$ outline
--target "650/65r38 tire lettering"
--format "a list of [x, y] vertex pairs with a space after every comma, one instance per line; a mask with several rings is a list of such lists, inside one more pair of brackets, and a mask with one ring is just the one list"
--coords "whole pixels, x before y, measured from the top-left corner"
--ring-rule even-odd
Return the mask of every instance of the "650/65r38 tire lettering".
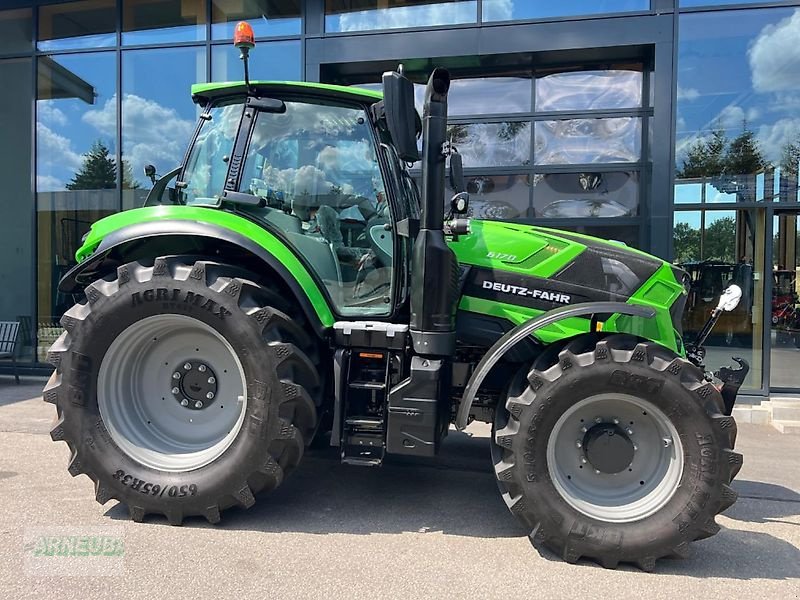
[[719, 529], [714, 517], [734, 503], [738, 494], [729, 485], [741, 466], [742, 457], [733, 451], [737, 428], [733, 418], [722, 414], [723, 403], [718, 391], [695, 366], [658, 345], [625, 335], [612, 335], [601, 339], [588, 335], [573, 340], [560, 350], [546, 351], [512, 382], [504, 404], [496, 412], [492, 451], [499, 488], [508, 507], [528, 531], [534, 544], [550, 549], [570, 563], [586, 557], [612, 568], [621, 562], [630, 562], [651, 571], [658, 557], [686, 554], [690, 542], [714, 535]]
[[321, 393], [318, 372], [308, 355], [316, 358], [316, 342], [279, 308], [285, 302], [274, 291], [254, 283], [233, 267], [213, 262], [159, 257], [151, 264], [132, 262], [87, 287], [86, 300], [69, 309], [60, 322], [66, 330], [50, 349], [49, 360], [56, 368], [44, 391], [44, 399], [57, 407], [57, 423], [50, 433], [53, 440], [66, 442], [72, 452], [68, 469], [73, 476], [84, 473], [94, 481], [97, 500], [102, 503], [115, 498], [127, 505], [132, 519], [139, 521], [149, 513], [164, 514], [172, 524], [180, 524], [185, 517], [199, 515], [217, 523], [221, 511], [231, 506], [251, 507], [256, 492], [274, 489], [298, 463], [317, 426], [317, 408]]

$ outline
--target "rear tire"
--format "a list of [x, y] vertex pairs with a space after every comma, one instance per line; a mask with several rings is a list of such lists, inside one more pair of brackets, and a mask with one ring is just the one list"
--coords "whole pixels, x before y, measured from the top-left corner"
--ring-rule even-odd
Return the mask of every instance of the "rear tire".
[[60, 322], [66, 330], [51, 348], [48, 359], [56, 368], [44, 391], [44, 400], [57, 406], [57, 422], [51, 433], [52, 440], [66, 442], [71, 451], [69, 474], [86, 474], [95, 484], [96, 500], [103, 504], [114, 498], [127, 505], [132, 520], [140, 521], [148, 514], [162, 514], [173, 524], [180, 524], [186, 516], [203, 516], [211, 523], [220, 521], [220, 512], [231, 506], [252, 507], [255, 493], [274, 489], [297, 466], [316, 429], [321, 386], [317, 370], [309, 358], [317, 352], [316, 342], [278, 307], [285, 302], [276, 293], [245, 278], [239, 269], [209, 261], [194, 262], [177, 257], [156, 259], [152, 265], [135, 262], [119, 267], [117, 272], [86, 287], [86, 300], [68, 310]]
[[[504, 406], [497, 410], [493, 435], [493, 456], [499, 487], [507, 505], [528, 531], [534, 544], [548, 548], [570, 563], [586, 557], [612, 569], [622, 562], [631, 562], [646, 570], [653, 570], [657, 559], [669, 555], [686, 555], [689, 543], [715, 534], [719, 529], [714, 517], [734, 503], [738, 495], [729, 485], [741, 467], [742, 457], [733, 451], [737, 429], [733, 418], [722, 414], [722, 396], [695, 366], [658, 345], [624, 335], [612, 335], [599, 341], [589, 336], [573, 340], [559, 352], [546, 352], [536, 360], [531, 371], [521, 373], [512, 384]], [[614, 441], [614, 451], [597, 449]]]

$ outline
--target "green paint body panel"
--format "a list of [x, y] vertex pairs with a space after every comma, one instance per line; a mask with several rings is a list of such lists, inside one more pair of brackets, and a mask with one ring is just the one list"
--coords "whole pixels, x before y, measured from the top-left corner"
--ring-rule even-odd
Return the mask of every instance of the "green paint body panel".
[[[350, 97], [355, 97], [373, 102], [381, 100], [383, 96], [381, 92], [355, 87], [309, 82], [275, 81], [251, 81], [251, 87], [259, 88], [272, 86], [278, 88], [297, 88], [299, 93], [306, 92], [310, 89]], [[192, 96], [202, 96], [211, 92], [220, 92], [226, 90], [236, 90], [240, 87], [242, 94], [246, 89], [244, 81], [201, 83], [192, 85], [191, 90]]]
[[85, 241], [76, 253], [76, 259], [79, 263], [93, 253], [104, 237], [112, 232], [131, 225], [162, 220], [188, 220], [215, 225], [235, 232], [248, 238], [263, 248], [284, 265], [305, 292], [321, 323], [326, 327], [331, 327], [335, 320], [333, 313], [325, 297], [308, 271], [298, 259], [281, 240], [263, 228], [233, 213], [209, 208], [181, 206], [155, 206], [130, 210], [109, 216], [94, 223]]
[[[569, 232], [569, 238], [562, 236], [558, 230], [524, 224], [471, 220], [471, 233], [450, 244], [460, 263], [500, 271], [510, 272], [548, 279], [563, 269], [588, 248], [582, 241], [596, 245], [601, 244], [653, 260], [659, 260], [650, 255], [617, 243]], [[684, 352], [682, 344], [678, 341], [669, 310], [673, 304], [685, 291], [682, 284], [677, 280], [670, 264], [662, 261], [655, 273], [628, 299], [628, 303], [649, 306], [656, 309], [656, 316], [652, 319], [614, 315], [602, 324], [602, 331], [628, 333], [652, 340], [680, 354]], [[516, 326], [542, 314], [542, 310], [467, 296], [462, 296], [458, 309], [505, 320]], [[578, 318], [569, 318], [536, 332], [536, 337], [546, 344], [589, 332], [589, 320]]]

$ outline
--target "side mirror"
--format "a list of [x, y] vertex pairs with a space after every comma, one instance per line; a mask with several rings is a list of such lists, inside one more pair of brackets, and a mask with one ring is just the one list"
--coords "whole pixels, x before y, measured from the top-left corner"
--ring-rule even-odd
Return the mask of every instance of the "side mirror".
[[404, 162], [415, 162], [420, 159], [416, 141], [417, 136], [418, 118], [415, 108], [413, 83], [403, 75], [401, 65], [400, 72], [388, 71], [382, 75], [384, 109], [387, 126], [398, 155]]
[[451, 188], [458, 194], [465, 191], [466, 187], [463, 169], [463, 164], [461, 155], [454, 150], [450, 155], [450, 169], [449, 176]]
[[153, 164], [149, 164], [144, 166], [144, 172], [145, 176], [149, 178], [153, 184], [155, 184], [157, 176], [156, 168]]
[[738, 285], [732, 284], [721, 294], [716, 310], [719, 311], [729, 312], [735, 309], [738, 305], [742, 296], [742, 290]]

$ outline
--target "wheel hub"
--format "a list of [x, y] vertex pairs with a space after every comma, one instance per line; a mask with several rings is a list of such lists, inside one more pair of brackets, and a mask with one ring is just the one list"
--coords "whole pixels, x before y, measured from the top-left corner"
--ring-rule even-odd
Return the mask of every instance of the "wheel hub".
[[630, 466], [633, 460], [635, 451], [633, 443], [626, 432], [619, 425], [612, 423], [602, 423], [593, 426], [585, 434], [582, 445], [584, 450], [584, 454], [589, 463], [598, 471], [608, 474], [614, 474], [622, 472]]
[[197, 359], [185, 361], [172, 373], [172, 394], [176, 401], [185, 408], [192, 410], [202, 410], [214, 403], [217, 395], [218, 387], [216, 374], [207, 363]]

